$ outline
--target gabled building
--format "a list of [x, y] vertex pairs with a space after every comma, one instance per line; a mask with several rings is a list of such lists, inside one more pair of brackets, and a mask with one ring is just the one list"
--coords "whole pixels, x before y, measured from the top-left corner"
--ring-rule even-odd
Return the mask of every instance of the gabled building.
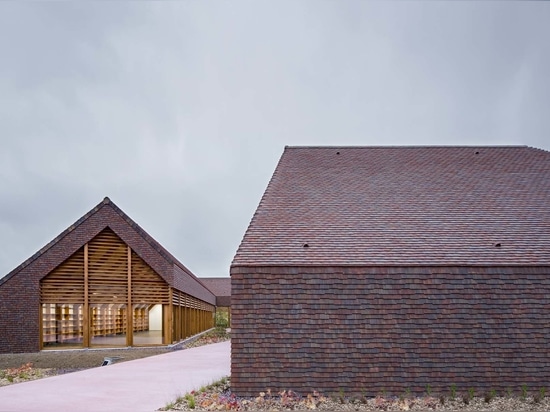
[[480, 390], [546, 386], [550, 380], [550, 152], [527, 147], [286, 147], [231, 265], [232, 293], [232, 389], [239, 395], [251, 396], [267, 389], [282, 390], [363, 393], [374, 395], [383, 390], [399, 395], [408, 389], [419, 394], [429, 385], [435, 390], [446, 391], [453, 383], [460, 391], [471, 387]]
[[71, 348], [167, 345], [212, 327], [216, 301], [215, 295], [192, 273], [112, 202], [107, 198], [63, 232], [33, 256], [0, 280], [0, 353], [30, 352], [51, 348]]

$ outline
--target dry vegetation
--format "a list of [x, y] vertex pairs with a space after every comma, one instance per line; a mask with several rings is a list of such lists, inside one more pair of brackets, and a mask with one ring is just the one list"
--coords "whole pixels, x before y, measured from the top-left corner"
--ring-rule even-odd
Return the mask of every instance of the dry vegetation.
[[187, 394], [160, 410], [207, 411], [225, 410], [242, 411], [308, 411], [312, 410], [329, 411], [363, 411], [367, 412], [382, 411], [404, 411], [477, 412], [488, 411], [509, 412], [546, 411], [550, 410], [550, 400], [546, 396], [545, 390], [540, 389], [532, 393], [525, 387], [520, 388], [514, 393], [501, 394], [491, 391], [481, 396], [477, 396], [470, 390], [462, 394], [455, 392], [451, 389], [448, 394], [437, 395], [433, 394], [416, 397], [408, 393], [397, 396], [380, 395], [375, 397], [349, 397], [342, 393], [326, 395], [315, 392], [305, 395], [301, 395], [291, 390], [287, 390], [275, 393], [268, 390], [259, 394], [254, 398], [239, 398], [232, 394], [230, 388], [230, 378], [225, 378], [220, 381]]

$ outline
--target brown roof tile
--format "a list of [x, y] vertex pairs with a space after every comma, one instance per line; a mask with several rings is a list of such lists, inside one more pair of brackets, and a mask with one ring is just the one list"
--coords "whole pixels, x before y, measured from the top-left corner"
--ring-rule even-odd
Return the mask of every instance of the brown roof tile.
[[522, 146], [501, 146], [497, 147], [286, 147], [277, 167], [233, 261], [232, 265], [533, 265], [550, 265], [550, 152]]
[[[197, 277], [108, 198], [106, 197], [103, 201], [65, 230], [40, 250], [0, 280], [0, 286], [32, 264], [57, 248], [62, 249], [62, 253], [54, 252], [56, 265], [62, 263], [67, 254], [71, 254], [96, 235], [101, 230], [108, 226], [124, 241], [170, 285], [191, 295], [212, 304], [215, 304], [215, 296]], [[72, 236], [75, 240], [68, 241]]]
[[217, 306], [230, 306], [231, 298], [231, 277], [222, 277], [220, 278], [200, 278], [201, 281], [216, 297]]
[[224, 277], [222, 278], [200, 278], [201, 282], [213, 293], [217, 296], [231, 296], [231, 277]]

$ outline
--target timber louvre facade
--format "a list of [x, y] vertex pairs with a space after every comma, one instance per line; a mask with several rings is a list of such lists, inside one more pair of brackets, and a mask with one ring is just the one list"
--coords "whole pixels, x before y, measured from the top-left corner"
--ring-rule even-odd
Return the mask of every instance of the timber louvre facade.
[[215, 307], [215, 297], [196, 277], [107, 198], [105, 200], [29, 259], [0, 281], [0, 328], [3, 332], [3, 338], [0, 342], [0, 353], [29, 352], [50, 348], [101, 347], [167, 345], [212, 327]]
[[550, 379], [550, 223], [550, 152], [524, 147], [286, 147], [283, 154], [232, 263], [232, 389], [237, 395], [252, 396], [267, 389], [295, 391], [376, 395], [383, 390], [398, 396], [409, 389], [414, 393], [423, 393], [427, 385], [442, 393], [455, 383], [459, 391], [518, 388], [525, 383], [529, 388], [546, 387]]

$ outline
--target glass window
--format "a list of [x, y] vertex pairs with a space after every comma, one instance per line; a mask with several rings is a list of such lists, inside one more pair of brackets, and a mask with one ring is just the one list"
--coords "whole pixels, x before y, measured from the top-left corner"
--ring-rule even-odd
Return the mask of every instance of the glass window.
[[42, 304], [42, 340], [44, 348], [67, 347], [81, 347], [83, 343], [83, 304]]
[[126, 305], [122, 304], [107, 304], [94, 304], [90, 305], [90, 324], [91, 328], [90, 332], [91, 346], [127, 346], [126, 337]]

